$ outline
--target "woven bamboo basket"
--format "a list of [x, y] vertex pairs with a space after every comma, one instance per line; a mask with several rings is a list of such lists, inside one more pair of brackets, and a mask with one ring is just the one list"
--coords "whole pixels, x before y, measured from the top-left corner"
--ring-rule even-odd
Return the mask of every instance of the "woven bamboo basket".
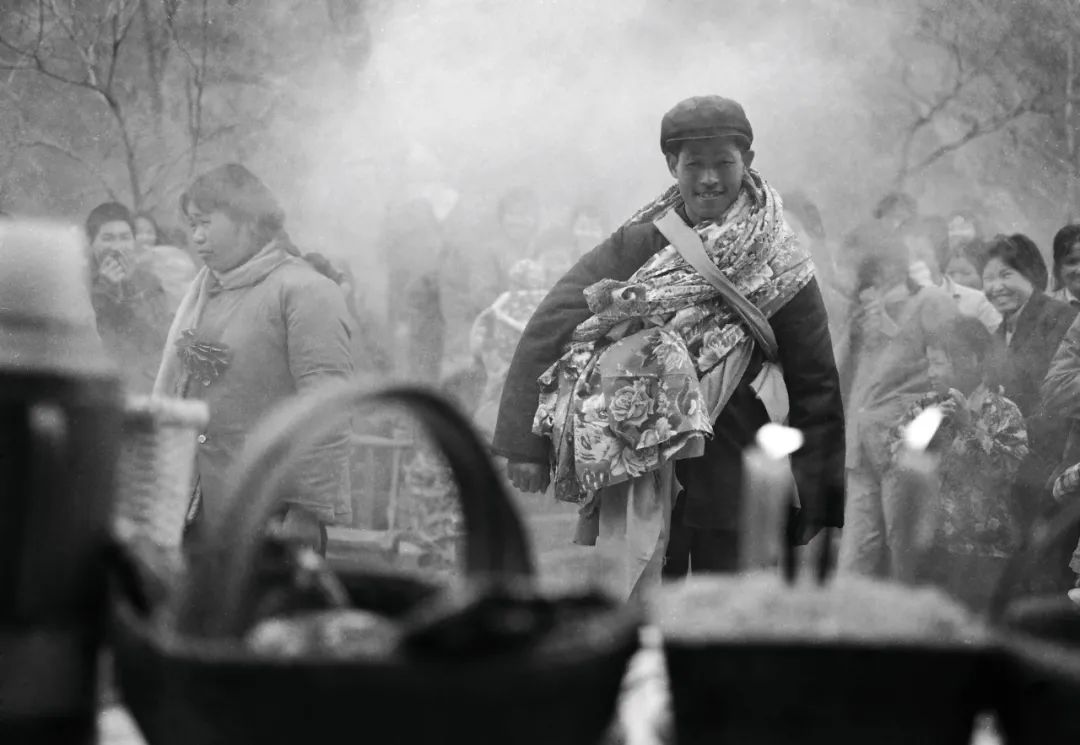
[[168, 553], [178, 553], [191, 499], [198, 436], [208, 423], [208, 409], [203, 401], [133, 395], [126, 400], [120, 450], [117, 466], [114, 531], [126, 540], [140, 539]]

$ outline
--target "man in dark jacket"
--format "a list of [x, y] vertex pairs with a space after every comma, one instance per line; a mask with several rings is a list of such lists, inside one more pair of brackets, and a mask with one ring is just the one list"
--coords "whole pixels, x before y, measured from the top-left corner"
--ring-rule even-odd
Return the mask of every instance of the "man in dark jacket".
[[[550, 482], [550, 441], [531, 433], [538, 400], [537, 380], [562, 354], [576, 327], [591, 316], [583, 290], [603, 279], [626, 280], [655, 254], [670, 245], [655, 225], [647, 223], [626, 225], [585, 256], [552, 288], [528, 323], [509, 368], [494, 439], [494, 450], [508, 459], [507, 473], [513, 484], [523, 491], [543, 492]], [[844, 419], [826, 312], [816, 279], [812, 279], [768, 320], [776, 336], [790, 405], [788, 425], [805, 432], [805, 445], [791, 459], [801, 505], [798, 517], [798, 542], [807, 543], [822, 527], [843, 525]], [[733, 571], [738, 557], [737, 535], [743, 474], [741, 454], [770, 416], [751, 387], [766, 358], [756, 346], [746, 371], [714, 423], [712, 436], [700, 457], [676, 461], [675, 475], [682, 488], [674, 504], [664, 572], [665, 576], [685, 575], [692, 563], [694, 571]], [[752, 159], [752, 130], [740, 105], [716, 95], [683, 100], [662, 118], [661, 147], [683, 202], [677, 212], [690, 227], [721, 220], [736, 201]]]

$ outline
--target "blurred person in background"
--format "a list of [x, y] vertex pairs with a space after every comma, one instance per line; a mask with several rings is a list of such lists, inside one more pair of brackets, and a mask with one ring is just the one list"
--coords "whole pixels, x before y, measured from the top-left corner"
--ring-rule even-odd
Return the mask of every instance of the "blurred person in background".
[[535, 240], [531, 258], [541, 266], [545, 277], [543, 288], [550, 288], [579, 260], [583, 253], [578, 251], [578, 246], [573, 233], [559, 225], [542, 230]]
[[[1045, 292], [1049, 273], [1038, 247], [1025, 234], [997, 235], [988, 244], [982, 272], [984, 291], [1004, 319], [996, 334], [1006, 348], [1002, 362], [991, 378], [992, 384], [1001, 387], [1005, 396], [1017, 404], [1025, 419], [1030, 451], [1017, 474], [1015, 498], [1023, 530], [1027, 530], [1035, 518], [1053, 505], [1047, 481], [1060, 461], [1068, 430], [1067, 409], [1047, 408], [1041, 389], [1054, 357], [1077, 313], [1077, 309], [1048, 297]], [[1060, 570], [1056, 578], [1045, 573], [1030, 578], [1030, 588], [1060, 585]]]
[[107, 354], [118, 367], [129, 393], [148, 394], [152, 387], [171, 318], [170, 302], [159, 278], [145, 263], [138, 260], [135, 239], [135, 222], [130, 211], [118, 202], [100, 204], [88, 215], [85, 227], [90, 249], [90, 263], [91, 295], [99, 332]]
[[499, 201], [497, 208], [498, 223], [501, 229], [500, 241], [505, 245], [502, 254], [509, 263], [503, 266], [508, 266], [521, 258], [526, 258], [532, 253], [533, 243], [540, 228], [540, 201], [535, 192], [528, 188], [520, 187], [507, 191]]
[[186, 251], [175, 246], [163, 244], [161, 232], [158, 225], [148, 213], [139, 213], [135, 218], [135, 238], [138, 260], [146, 264], [159, 279], [168, 297], [170, 314], [175, 311], [199, 269]]
[[604, 213], [597, 205], [589, 203], [582, 203], [572, 210], [568, 224], [573, 237], [577, 255], [581, 256], [602, 242], [608, 236], [607, 220]]
[[953, 252], [969, 244], [985, 240], [985, 233], [982, 222], [974, 210], [955, 210], [948, 215], [947, 220], [948, 242], [950, 252]]
[[981, 268], [985, 261], [985, 245], [980, 241], [973, 241], [951, 248], [944, 270], [945, 277], [950, 281], [953, 286], [960, 286], [970, 288], [982, 292], [982, 281]]
[[934, 285], [911, 288], [909, 253], [898, 232], [879, 222], [862, 225], [850, 242], [864, 247], [863, 259], [857, 269], [857, 305], [854, 312], [851, 351], [855, 363], [848, 406], [847, 438], [847, 499], [838, 564], [841, 571], [881, 577], [891, 576], [910, 581], [918, 575], [920, 557], [914, 545], [912, 510], [919, 508], [905, 501], [903, 492], [891, 488], [885, 481], [891, 462], [889, 435], [911, 406], [933, 389], [928, 362], [943, 331], [959, 314], [952, 297]]
[[911, 222], [903, 235], [909, 254], [909, 279], [916, 286], [938, 286], [953, 298], [960, 313], [965, 316], [976, 318], [991, 332], [997, 331], [1003, 318], [981, 291], [955, 282], [944, 270], [956, 262], [949, 257], [947, 228], [944, 219], [928, 217]]
[[1063, 227], [1056, 234], [1053, 241], [1052, 248], [1054, 291], [1049, 294], [1051, 298], [1080, 308], [1080, 224], [1071, 224]]
[[355, 276], [346, 262], [333, 260], [316, 251], [303, 254], [303, 259], [322, 274], [335, 282], [343, 293], [350, 318], [353, 324], [352, 348], [355, 373], [375, 377], [383, 377], [391, 372], [392, 355], [386, 348], [386, 343], [369, 313], [361, 309], [357, 302], [355, 287]]
[[473, 420], [483, 434], [490, 439], [494, 434], [499, 405], [509, 365], [525, 327], [552, 284], [550, 268], [533, 259], [522, 259], [510, 269], [511, 286], [487, 309], [478, 316], [472, 330], [472, 350], [484, 369], [485, 383]]
[[[352, 376], [351, 323], [343, 295], [335, 283], [304, 261], [285, 231], [285, 213], [272, 193], [252, 172], [240, 164], [229, 164], [207, 172], [194, 181], [180, 197], [180, 206], [190, 228], [192, 241], [204, 264], [176, 313], [153, 391], [158, 395], [203, 399], [210, 409], [209, 425], [199, 439], [196, 483], [185, 542], [191, 554], [198, 557], [223, 519], [232, 484], [232, 468], [249, 432], [270, 409], [285, 399]], [[351, 521], [348, 432], [344, 429], [329, 434], [305, 455], [276, 525], [285, 537], [325, 552], [326, 524]]]
[[991, 333], [975, 318], [960, 316], [932, 337], [929, 349], [928, 372], [933, 390], [914, 402], [891, 433], [889, 441], [892, 463], [885, 482], [895, 490], [905, 428], [930, 407], [939, 407], [945, 416], [928, 449], [939, 456], [939, 489], [935, 503], [923, 517], [934, 530], [933, 543], [921, 559], [915, 580], [933, 582], [980, 613], [985, 612], [1006, 564], [1020, 546], [1021, 530], [1013, 500], [1013, 484], [1020, 465], [1028, 455], [1026, 426], [1019, 408], [988, 382], [1000, 349]]
[[810, 251], [814, 261], [816, 274], [828, 316], [830, 333], [834, 347], [834, 354], [839, 365], [846, 354], [847, 344], [843, 341], [850, 336], [850, 316], [852, 281], [847, 268], [840, 266], [830, 244], [820, 212], [815, 204], [803, 192], [795, 191], [783, 196], [785, 218], [800, 244]]
[[388, 267], [388, 298], [387, 321], [394, 358], [395, 376], [402, 379], [434, 383], [440, 379], [445, 355], [446, 320], [443, 312], [441, 270], [445, 260], [445, 246], [440, 226], [430, 202], [424, 199], [413, 199], [390, 208], [384, 230], [383, 248]]

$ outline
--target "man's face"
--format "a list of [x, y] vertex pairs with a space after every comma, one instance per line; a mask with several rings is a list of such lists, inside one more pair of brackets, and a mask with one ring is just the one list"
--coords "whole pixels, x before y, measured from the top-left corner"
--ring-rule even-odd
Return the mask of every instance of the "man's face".
[[250, 231], [221, 211], [203, 212], [194, 205], [188, 205], [187, 213], [192, 241], [199, 256], [210, 269], [217, 272], [224, 272], [243, 264], [254, 252], [251, 245]]
[[733, 140], [725, 138], [687, 141], [682, 144], [677, 156], [669, 154], [667, 158], [670, 172], [677, 182], [686, 207], [687, 215], [694, 224], [709, 220], [719, 220], [739, 195], [745, 168], [750, 166], [753, 159], [752, 151], [742, 152]]
[[134, 249], [135, 243], [134, 235], [130, 224], [123, 220], [115, 220], [103, 224], [99, 229], [91, 245], [93, 251], [97, 257], [108, 251], [116, 251], [125, 256], [130, 256]]

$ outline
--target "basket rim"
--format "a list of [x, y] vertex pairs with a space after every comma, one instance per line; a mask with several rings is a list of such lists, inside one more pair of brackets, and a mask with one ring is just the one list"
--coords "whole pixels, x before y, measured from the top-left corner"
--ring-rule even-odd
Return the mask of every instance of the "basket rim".
[[189, 399], [169, 397], [157, 395], [128, 394], [124, 401], [124, 427], [136, 425], [150, 426], [157, 425], [175, 425], [201, 428], [207, 426], [209, 419], [209, 408], [205, 401], [198, 399]]
[[609, 632], [599, 644], [593, 637], [584, 642], [569, 636], [553, 650], [548, 648], [517, 650], [481, 658], [440, 662], [401, 656], [392, 658], [280, 657], [256, 654], [245, 648], [242, 640], [176, 634], [161, 617], [149, 618], [137, 612], [125, 596], [114, 601], [110, 622], [112, 634], [121, 634], [147, 645], [163, 658], [196, 665], [247, 665], [253, 669], [289, 671], [362, 668], [369, 671], [386, 673], [421, 672], [450, 679], [463, 674], [485, 676], [573, 666], [587, 660], [611, 656], [624, 651], [629, 657], [640, 648], [641, 612], [630, 606], [614, 603], [599, 613]]
[[752, 652], [783, 649], [792, 651], [869, 653], [876, 654], [897, 652], [906, 655], [917, 653], [980, 657], [997, 652], [1001, 647], [996, 636], [988, 631], [982, 639], [964, 640], [951, 640], [907, 638], [894, 637], [877, 639], [861, 638], [817, 638], [747, 635], [739, 637], [707, 638], [664, 634], [662, 643], [665, 649], [698, 650], [705, 648], [725, 649], [729, 648]]

